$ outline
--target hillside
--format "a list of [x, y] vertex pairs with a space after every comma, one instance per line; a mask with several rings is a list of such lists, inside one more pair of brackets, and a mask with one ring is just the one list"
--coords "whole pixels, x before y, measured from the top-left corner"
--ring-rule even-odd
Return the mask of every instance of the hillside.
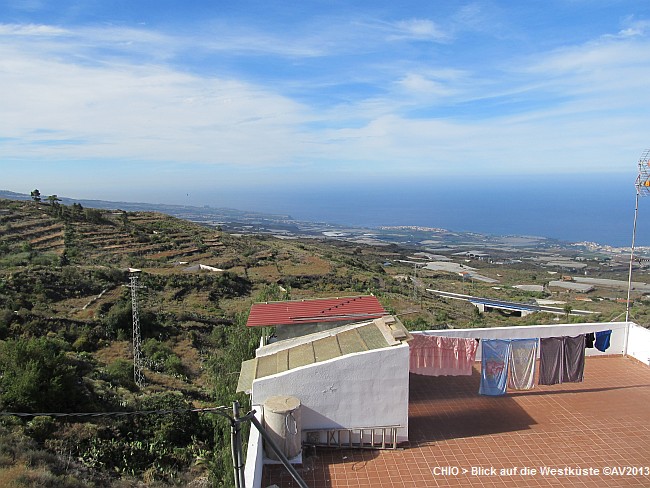
[[[427, 295], [425, 288], [521, 301], [543, 298], [563, 299], [570, 308], [587, 308], [595, 312], [588, 320], [610, 320], [624, 312], [621, 292], [597, 288], [588, 298], [569, 291], [527, 292], [512, 285], [548, 282], [553, 272], [536, 261], [484, 262], [449, 255], [446, 259], [486, 277], [489, 281], [469, 280], [455, 272], [419, 269], [413, 280], [417, 248], [309, 238], [281, 239], [268, 235], [232, 234], [159, 213], [90, 209], [77, 204], [0, 200], [0, 372], [0, 410], [19, 412], [114, 412], [228, 405], [237, 397], [247, 409], [246, 398], [233, 394], [240, 362], [251, 357], [260, 336], [244, 327], [247, 312], [254, 301], [375, 293], [388, 311], [399, 314], [409, 328], [466, 327], [553, 322], [557, 316], [539, 313], [523, 318], [481, 313], [469, 303]], [[152, 486], [209, 486], [229, 486], [232, 474], [229, 456], [229, 425], [214, 414], [187, 414], [174, 416], [100, 417], [95, 420], [3, 417], [0, 426], [0, 486], [139, 486], [143, 481]], [[127, 270], [131, 267], [143, 270], [139, 297], [146, 385], [140, 389], [132, 381], [131, 312]], [[621, 279], [620, 271], [597, 259], [586, 264], [592, 276]], [[648, 324], [650, 304], [644, 300], [635, 306], [635, 321]], [[648, 281], [647, 269], [634, 278]]]

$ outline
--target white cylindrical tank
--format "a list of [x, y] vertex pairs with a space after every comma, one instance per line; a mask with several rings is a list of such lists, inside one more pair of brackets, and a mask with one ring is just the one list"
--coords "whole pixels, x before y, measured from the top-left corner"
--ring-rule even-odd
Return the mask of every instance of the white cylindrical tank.
[[[264, 403], [264, 421], [266, 429], [269, 435], [275, 443], [288, 459], [296, 457], [301, 451], [301, 421], [300, 400], [294, 397], [288, 396], [274, 396], [268, 398]], [[271, 447], [267, 445], [265, 451], [268, 458], [278, 460]]]

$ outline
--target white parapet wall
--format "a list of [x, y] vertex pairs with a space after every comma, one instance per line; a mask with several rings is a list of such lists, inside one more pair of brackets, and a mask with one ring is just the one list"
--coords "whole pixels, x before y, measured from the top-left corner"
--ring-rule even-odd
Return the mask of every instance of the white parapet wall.
[[[262, 483], [263, 461], [263, 444], [261, 436], [258, 430], [251, 424], [248, 443], [244, 474], [245, 478], [245, 483], [247, 488], [261, 488]], [[263, 407], [260, 405], [252, 405], [255, 412], [255, 416], [260, 423], [262, 423], [263, 415]]]
[[650, 330], [632, 323], [630, 324], [627, 347], [627, 355], [631, 356], [644, 363], [650, 366]]
[[408, 343], [396, 346], [350, 354], [329, 360], [312, 364], [255, 380], [252, 387], [252, 403], [261, 405], [269, 397], [277, 395], [287, 395], [297, 397], [301, 402], [302, 430], [316, 429], [378, 427], [399, 425], [398, 442], [408, 441], [409, 355]]

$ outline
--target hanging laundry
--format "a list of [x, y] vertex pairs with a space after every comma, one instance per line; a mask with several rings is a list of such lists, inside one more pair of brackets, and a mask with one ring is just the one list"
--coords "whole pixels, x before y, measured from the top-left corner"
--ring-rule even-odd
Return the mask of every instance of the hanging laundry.
[[585, 360], [585, 335], [580, 335], [575, 337], [564, 337], [542, 338], [540, 341], [540, 370], [538, 383], [541, 385], [551, 385], [566, 382], [581, 382], [583, 379]]
[[595, 337], [594, 333], [587, 333], [585, 336], [585, 347], [588, 348], [594, 348], [594, 345]]
[[495, 396], [504, 395], [506, 392], [508, 373], [508, 361], [511, 345], [509, 340], [490, 339], [481, 341], [482, 351], [481, 384], [480, 385], [479, 394], [484, 395]]
[[478, 345], [475, 339], [458, 338], [420, 334], [413, 334], [413, 340], [409, 342], [410, 373], [434, 376], [444, 375], [457, 376], [463, 375], [471, 376]]
[[595, 336], [596, 338], [595, 342], [595, 346], [599, 351], [604, 352], [609, 348], [610, 344], [611, 335], [612, 331], [607, 329], [606, 331], [602, 331], [596, 332]]
[[563, 337], [552, 337], [550, 338], [542, 338], [540, 341], [540, 357], [539, 376], [538, 383], [541, 385], [550, 385], [557, 384], [562, 382], [563, 349]]
[[511, 350], [509, 358], [509, 368], [508, 387], [513, 389], [522, 390], [528, 390], [534, 388], [534, 377], [538, 345], [538, 339], [515, 339], [511, 341]]
[[562, 382], [582, 382], [585, 363], [585, 335], [580, 335], [575, 337], [564, 337], [564, 348], [563, 369]]

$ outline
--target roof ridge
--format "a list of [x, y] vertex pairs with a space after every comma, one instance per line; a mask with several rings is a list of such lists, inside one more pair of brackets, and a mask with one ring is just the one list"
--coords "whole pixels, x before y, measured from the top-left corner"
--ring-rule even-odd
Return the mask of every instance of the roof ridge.
[[325, 312], [344, 306], [342, 305], [346, 305], [362, 297], [351, 297], [350, 299], [343, 302], [339, 304], [332, 306], [321, 311], [321, 313], [325, 313]]

